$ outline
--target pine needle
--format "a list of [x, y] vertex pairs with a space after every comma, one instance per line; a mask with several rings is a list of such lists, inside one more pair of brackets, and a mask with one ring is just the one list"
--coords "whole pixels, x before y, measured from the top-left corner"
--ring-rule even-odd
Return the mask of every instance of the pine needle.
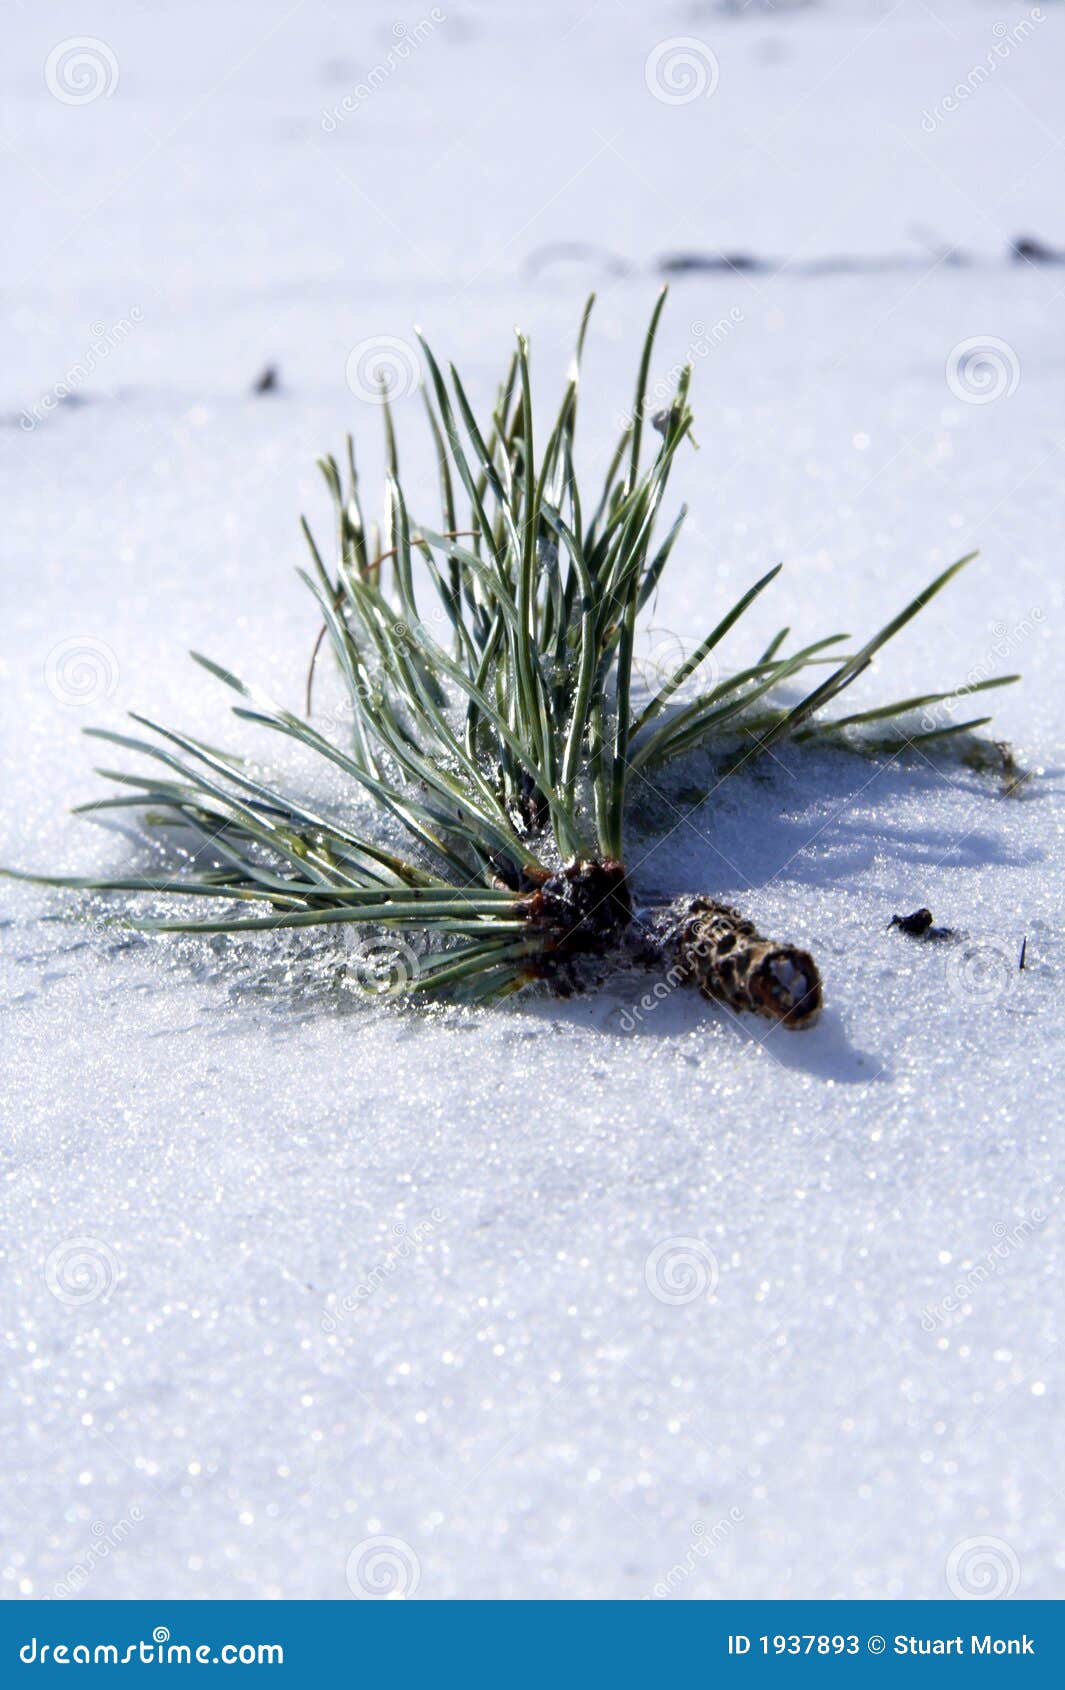
[[[633, 667], [639, 617], [654, 596], [682, 531], [683, 507], [656, 542], [670, 474], [692, 427], [687, 366], [644, 451], [650, 373], [665, 291], [657, 299], [639, 357], [634, 399], [598, 499], [583, 499], [574, 462], [581, 361], [594, 295], [585, 306], [561, 401], [537, 457], [530, 346], [520, 333], [485, 427], [454, 368], [444, 371], [426, 344], [425, 403], [437, 467], [439, 516], [413, 509], [402, 482], [392, 410], [384, 404], [388, 472], [385, 509], [379, 525], [365, 520], [351, 439], [344, 472], [331, 456], [319, 462], [333, 508], [335, 551], [331, 566], [303, 520], [312, 569], [302, 577], [321, 610], [322, 626], [309, 661], [304, 715], [298, 717], [209, 657], [193, 654], [198, 663], [240, 698], [235, 715], [296, 742], [333, 770], [337, 813], [319, 811], [257, 775], [244, 760], [139, 715], [132, 717], [149, 738], [98, 731], [96, 736], [164, 766], [166, 776], [99, 770], [124, 790], [81, 809], [139, 808], [147, 826], [165, 825], [194, 842], [183, 873], [102, 878], [20, 874], [49, 886], [231, 902], [230, 911], [191, 919], [139, 918], [151, 931], [241, 932], [340, 924], [415, 936], [420, 948], [408, 989], [481, 1001], [555, 973], [567, 958], [611, 944], [628, 922], [631, 900], [623, 867], [629, 778], [699, 748], [722, 751], [740, 728], [754, 737], [743, 761], [786, 740], [846, 743], [875, 725], [875, 748], [899, 749], [971, 735], [986, 719], [905, 730], [914, 714], [1014, 681], [1003, 676], [826, 719], [820, 713], [868, 669], [875, 655], [972, 560], [973, 552], [947, 568], [851, 656], [828, 655], [847, 635], [834, 634], [787, 652], [788, 629], [694, 698], [687, 685], [779, 574], [779, 563], [744, 592], [650, 696], [638, 696]], [[312, 687], [319, 650], [328, 643], [350, 712], [350, 731], [331, 737], [314, 724]], [[833, 671], [791, 706], [780, 702], [780, 689], [813, 666]], [[365, 832], [340, 819], [345, 790], [373, 812]]]

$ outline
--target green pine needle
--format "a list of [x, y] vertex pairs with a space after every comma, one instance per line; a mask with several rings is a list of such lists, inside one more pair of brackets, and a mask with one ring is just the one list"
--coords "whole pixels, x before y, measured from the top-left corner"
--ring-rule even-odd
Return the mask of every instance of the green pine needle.
[[[655, 693], [635, 698], [633, 665], [638, 619], [657, 589], [681, 530], [683, 508], [657, 543], [655, 537], [675, 456], [691, 434], [688, 366], [667, 409], [653, 418], [658, 445], [644, 454], [653, 345], [666, 294], [662, 290], [641, 349], [634, 403], [598, 499], [583, 499], [574, 463], [581, 353], [595, 296], [587, 302], [562, 400], [537, 458], [528, 342], [520, 335], [486, 427], [481, 426], [455, 369], [445, 374], [427, 346], [425, 399], [437, 466], [440, 517], [425, 523], [413, 514], [400, 478], [392, 413], [386, 402], [387, 504], [381, 528], [365, 523], [350, 437], [344, 472], [331, 456], [319, 461], [334, 509], [336, 540], [332, 571], [304, 520], [312, 571], [302, 577], [316, 600], [351, 712], [351, 731], [338, 742], [312, 725], [310, 676], [305, 716], [295, 715], [206, 656], [194, 659], [241, 698], [234, 714], [300, 743], [331, 766], [390, 824], [361, 833], [257, 778], [242, 759], [135, 715], [149, 739], [98, 731], [96, 736], [163, 764], [167, 776], [98, 771], [127, 790], [81, 809], [141, 808], [148, 826], [175, 828], [186, 847], [185, 872], [176, 878], [23, 876], [51, 886], [224, 900], [237, 907], [215, 918], [138, 920], [149, 931], [238, 932], [340, 923], [418, 937], [422, 951], [406, 989], [479, 1001], [511, 991], [538, 974], [558, 937], [532, 920], [536, 890], [572, 859], [623, 861], [628, 779], [698, 748], [725, 749], [740, 731], [749, 737], [742, 761], [787, 739], [894, 752], [971, 734], [985, 720], [905, 730], [914, 713], [1016, 680], [1010, 675], [828, 719], [820, 715], [975, 554], [953, 564], [851, 656], [826, 655], [847, 636], [836, 633], [788, 653], [786, 628], [760, 654], [701, 694], [686, 696], [687, 684], [778, 574], [778, 564], [739, 597]], [[780, 689], [812, 667], [828, 664], [832, 672], [791, 706], [779, 703]], [[409, 839], [409, 858], [388, 843], [398, 827]]]

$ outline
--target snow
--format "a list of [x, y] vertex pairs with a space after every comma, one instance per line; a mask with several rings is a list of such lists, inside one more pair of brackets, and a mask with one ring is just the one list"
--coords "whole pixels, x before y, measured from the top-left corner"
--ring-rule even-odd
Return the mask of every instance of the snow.
[[[194, 646], [295, 703], [316, 624], [297, 580], [299, 510], [330, 531], [314, 457], [355, 428], [368, 487], [380, 473], [379, 412], [346, 384], [351, 349], [386, 335], [401, 362], [418, 320], [484, 403], [520, 321], [549, 394], [563, 377], [585, 288], [598, 285], [581, 419], [592, 469], [625, 405], [663, 253], [753, 252], [783, 269], [679, 276], [666, 311], [656, 370], [695, 356], [696, 439], [677, 476], [692, 511], [645, 653], [700, 634], [773, 561], [787, 567], [721, 657], [738, 665], [776, 631], [869, 633], [954, 557], [981, 547], [967, 573], [892, 645], [860, 687], [867, 704], [1015, 668], [1025, 683], [991, 698], [997, 728], [1040, 776], [1015, 800], [968, 771], [793, 751], [718, 788], [703, 769], [637, 800], [641, 892], [712, 891], [820, 959], [828, 1006], [816, 1031], [789, 1035], [633, 976], [586, 999], [412, 1014], [351, 990], [339, 939], [149, 941], [71, 918], [71, 900], [10, 884], [4, 894], [5, 1594], [348, 1597], [393, 1581], [423, 1597], [963, 1596], [979, 1584], [1041, 1598], [1061, 1591], [1060, 1237], [1061, 707], [1051, 643], [1062, 617], [1060, 268], [1009, 261], [1018, 234], [1060, 243], [1058, 104], [1065, 22], [1055, 10], [948, 2], [792, 7], [447, 5], [392, 69], [393, 9], [267, 4], [157, 11], [104, 1], [92, 16], [114, 86], [82, 104], [48, 91], [48, 55], [88, 27], [79, 7], [16, 12], [5, 62], [9, 339], [0, 403], [5, 530], [3, 863], [119, 872], [134, 847], [65, 813], [99, 790], [84, 724], [120, 727], [130, 707], [229, 743], [226, 694], [184, 656]], [[648, 55], [680, 35], [710, 46], [718, 69], [711, 95], [671, 105], [648, 90]], [[403, 477], [433, 496], [417, 394], [399, 405]], [[922, 945], [886, 927], [922, 903], [966, 938]], [[990, 339], [997, 398], [973, 388], [956, 348]], [[552, 244], [581, 241], [628, 261], [623, 275], [586, 256], [528, 261]], [[966, 268], [929, 256], [928, 239], [964, 249]], [[267, 362], [281, 369], [279, 393], [249, 393]], [[816, 275], [819, 258], [885, 261]], [[83, 404], [44, 403], [65, 382]]]

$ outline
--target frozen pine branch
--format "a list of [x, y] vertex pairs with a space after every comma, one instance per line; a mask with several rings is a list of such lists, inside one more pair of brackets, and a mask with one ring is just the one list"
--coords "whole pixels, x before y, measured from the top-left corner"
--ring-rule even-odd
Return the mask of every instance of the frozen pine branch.
[[[195, 659], [237, 696], [235, 715], [302, 745], [332, 769], [337, 797], [325, 814], [251, 773], [245, 765], [190, 736], [135, 715], [146, 736], [97, 732], [97, 738], [149, 759], [144, 773], [101, 769], [120, 793], [85, 808], [139, 808], [151, 825], [173, 829], [186, 848], [187, 871], [162, 885], [140, 876], [94, 879], [28, 875], [49, 885], [204, 899], [190, 917], [138, 921], [151, 931], [232, 932], [347, 923], [393, 933], [420, 945], [409, 991], [478, 1000], [502, 995], [534, 979], [570, 988], [588, 959], [623, 955], [635, 908], [624, 838], [629, 783], [698, 748], [726, 749], [743, 733], [742, 762], [786, 740], [848, 743], [873, 724], [873, 745], [893, 749], [958, 735], [968, 746], [981, 719], [906, 733], [915, 711], [1013, 680], [1009, 676], [850, 714], [833, 713], [838, 700], [885, 646], [971, 559], [957, 561], [852, 654], [838, 654], [847, 636], [835, 632], [788, 651], [786, 630], [754, 661], [699, 691], [702, 666], [776, 577], [779, 565], [751, 586], [648, 697], [633, 686], [636, 630], [679, 539], [683, 515], [663, 516], [667, 485], [677, 455], [691, 435], [690, 366], [681, 373], [672, 403], [645, 429], [652, 355], [665, 293], [658, 298], [640, 356], [633, 404], [601, 489], [581, 487], [574, 464], [581, 358], [592, 302], [582, 316], [573, 363], [551, 429], [536, 438], [528, 343], [520, 334], [490, 417], [479, 422], [455, 368], [444, 371], [426, 345], [428, 419], [436, 454], [440, 516], [426, 521], [422, 494], [415, 515], [399, 477], [391, 411], [385, 406], [389, 466], [384, 524], [366, 523], [350, 440], [344, 469], [331, 457], [321, 463], [335, 512], [336, 552], [328, 564], [305, 522], [311, 567], [305, 574], [351, 711], [351, 733], [330, 736], [315, 725], [309, 676], [306, 711], [298, 716], [206, 656]], [[697, 899], [673, 945], [704, 995], [796, 1025], [809, 1024], [821, 1004], [821, 981], [808, 954], [762, 940], [748, 921], [711, 899]], [[363, 793], [382, 825], [361, 830], [343, 821], [345, 791]], [[782, 688], [804, 687], [797, 703], [782, 702]], [[401, 853], [390, 843], [398, 826], [408, 843]]]

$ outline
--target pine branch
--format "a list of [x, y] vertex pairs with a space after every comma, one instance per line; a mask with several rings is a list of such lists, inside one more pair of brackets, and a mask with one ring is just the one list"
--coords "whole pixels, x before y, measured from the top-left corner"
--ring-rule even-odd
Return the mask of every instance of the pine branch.
[[[256, 774], [242, 759], [136, 714], [146, 738], [95, 730], [97, 737], [163, 765], [166, 775], [98, 770], [123, 790], [81, 810], [132, 809], [187, 842], [184, 871], [102, 878], [19, 874], [53, 887], [159, 897], [202, 898], [221, 913], [174, 920], [148, 914], [134, 922], [155, 932], [237, 932], [338, 925], [415, 940], [402, 984], [407, 991], [485, 1001], [540, 979], [562, 990], [583, 982], [586, 962], [620, 952], [634, 909], [624, 855], [630, 780], [696, 749], [724, 753], [739, 732], [747, 737], [743, 762], [787, 740], [894, 754], [900, 749], [955, 742], [979, 762], [983, 719], [912, 724], [915, 715], [1016, 680], [1007, 675], [828, 718], [822, 714], [976, 554], [954, 563], [850, 656], [828, 653], [848, 636], [834, 633], [788, 652], [789, 629], [694, 698], [688, 686], [779, 573], [779, 563], [745, 591], [648, 697], [633, 676], [639, 619], [656, 593], [682, 530], [684, 506], [656, 541], [671, 474], [691, 430], [690, 365], [681, 372], [670, 404], [654, 416], [653, 450], [644, 453], [650, 374], [665, 294], [661, 293], [641, 348], [633, 402], [595, 502], [583, 498], [574, 459], [582, 353], [595, 296], [587, 301], [561, 399], [538, 456], [529, 343], [519, 334], [485, 427], [453, 366], [445, 371], [422, 340], [429, 380], [423, 393], [436, 464], [440, 517], [423, 520], [407, 499], [391, 407], [382, 394], [388, 476], [381, 522], [366, 522], [350, 436], [344, 472], [332, 456], [318, 461], [333, 509], [335, 552], [330, 566], [304, 519], [311, 570], [301, 574], [323, 617], [310, 660], [302, 718], [205, 656], [194, 659], [240, 698], [233, 714], [297, 743], [331, 771], [337, 799], [324, 813]], [[707, 898], [694, 903], [685, 942], [689, 973], [706, 995], [801, 1026], [814, 1019], [822, 990], [812, 958], [762, 941], [745, 920]], [[328, 643], [350, 711], [350, 731], [331, 737], [313, 722], [313, 684], [319, 653]], [[782, 701], [782, 688], [821, 664], [832, 672], [792, 705]], [[371, 818], [360, 832], [341, 819], [341, 805], [357, 796]], [[408, 856], [394, 848], [395, 830], [406, 836]]]

